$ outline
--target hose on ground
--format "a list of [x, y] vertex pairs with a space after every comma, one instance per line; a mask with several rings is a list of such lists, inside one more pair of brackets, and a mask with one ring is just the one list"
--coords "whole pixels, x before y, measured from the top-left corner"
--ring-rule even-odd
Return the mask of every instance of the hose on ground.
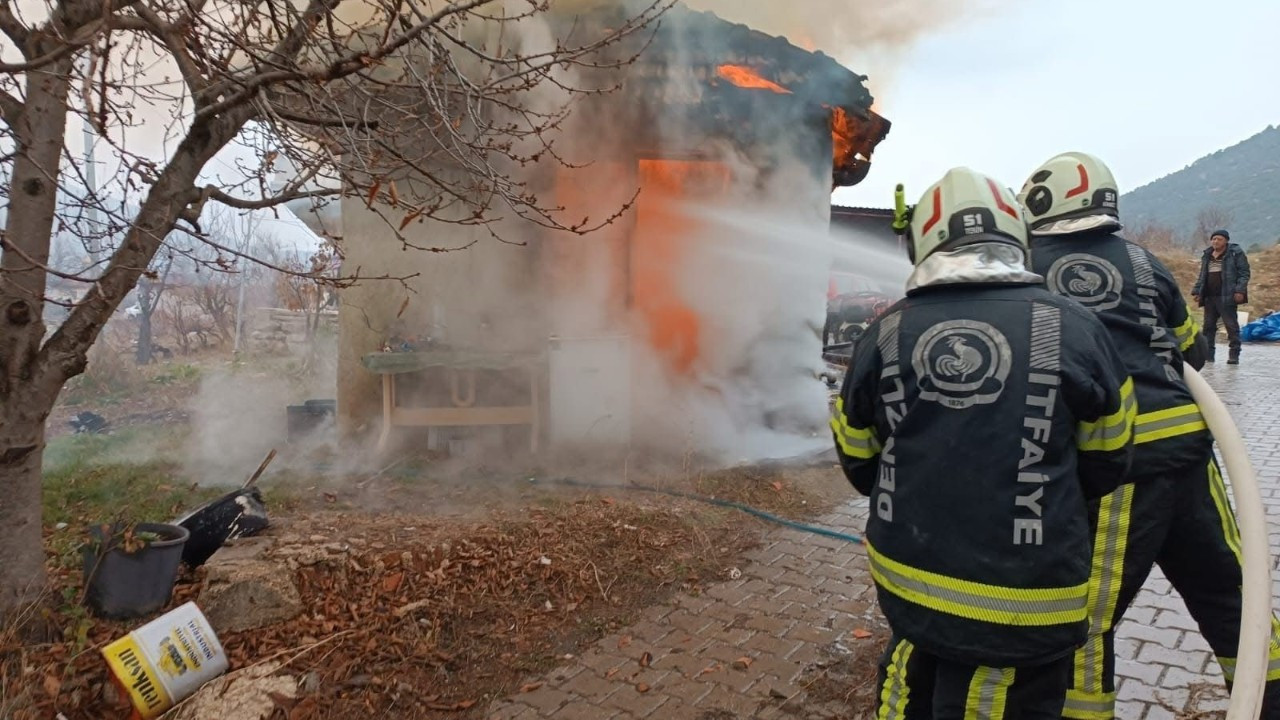
[[571, 478], [557, 478], [545, 480], [530, 480], [536, 484], [559, 485], [570, 487], [598, 490], [628, 490], [658, 494], [696, 501], [716, 506], [737, 510], [778, 525], [818, 535], [860, 544], [863, 540], [858, 536], [828, 528], [796, 522], [742, 503], [717, 498], [633, 483], [622, 485], [613, 485], [576, 480]]
[[1272, 611], [1271, 563], [1265, 512], [1255, 473], [1242, 438], [1224, 403], [1198, 372], [1184, 364], [1184, 378], [1210, 430], [1218, 443], [1234, 493], [1236, 513], [1241, 537], [1243, 584], [1241, 623], [1233, 687], [1227, 713], [1227, 720], [1256, 720], [1260, 714], [1268, 667]]

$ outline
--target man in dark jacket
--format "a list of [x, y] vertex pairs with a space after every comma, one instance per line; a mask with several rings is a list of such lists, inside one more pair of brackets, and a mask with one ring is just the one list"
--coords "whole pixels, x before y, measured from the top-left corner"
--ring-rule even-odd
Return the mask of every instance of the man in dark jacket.
[[865, 543], [880, 605], [894, 633], [881, 662], [878, 719], [1058, 719], [1065, 702], [1072, 652], [1086, 639], [1091, 550], [1087, 500], [1107, 495], [1124, 481], [1129, 466], [1136, 409], [1132, 383], [1103, 325], [1088, 311], [1043, 289], [1041, 277], [1026, 270], [1026, 226], [1011, 190], [971, 170], [957, 167], [929, 189], [911, 215], [909, 252], [916, 268], [907, 284], [907, 297], [882, 314], [859, 338], [832, 421], [839, 459], [852, 486], [872, 499]]
[[[1115, 713], [1114, 629], [1156, 563], [1187, 604], [1229, 682], [1232, 678], [1240, 630], [1242, 578], [1238, 531], [1223, 479], [1213, 458], [1211, 434], [1182, 376], [1184, 362], [1197, 369], [1204, 364], [1204, 343], [1171, 272], [1147, 250], [1120, 237], [1119, 190], [1109, 169], [1098, 158], [1082, 153], [1065, 153], [1048, 160], [1029, 178], [1020, 195], [1030, 221], [1032, 270], [1045, 276], [1049, 290], [1084, 305], [1103, 321], [1133, 380], [1137, 402], [1132, 481], [1093, 506], [1095, 532], [1089, 639], [1075, 655], [1075, 665], [1063, 715], [1074, 720], [1110, 720]], [[1262, 718], [1280, 720], [1280, 637], [1274, 631]]]
[[1191, 294], [1204, 309], [1204, 334], [1208, 342], [1208, 362], [1214, 361], [1218, 320], [1222, 320], [1228, 336], [1229, 348], [1228, 364], [1238, 364], [1241, 346], [1237, 309], [1238, 305], [1248, 302], [1248, 285], [1250, 278], [1250, 268], [1246, 253], [1236, 244], [1231, 242], [1228, 230], [1217, 230], [1211, 237], [1209, 246], [1202, 255], [1200, 272]]

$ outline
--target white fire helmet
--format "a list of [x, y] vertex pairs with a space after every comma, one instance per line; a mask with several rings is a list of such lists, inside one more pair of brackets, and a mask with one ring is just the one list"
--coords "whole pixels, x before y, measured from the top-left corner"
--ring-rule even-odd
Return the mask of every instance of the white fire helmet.
[[1033, 232], [1056, 222], [1100, 215], [1104, 215], [1118, 220], [1118, 186], [1110, 169], [1095, 156], [1079, 152], [1069, 152], [1058, 155], [1040, 166], [1027, 181], [1017, 197], [1024, 209]]
[[966, 167], [950, 169], [943, 178], [927, 190], [912, 211], [908, 252], [912, 262], [917, 265], [933, 253], [979, 242], [1001, 242], [1017, 246], [1025, 252], [1028, 245], [1027, 227], [1021, 210], [1012, 191], [991, 178]]

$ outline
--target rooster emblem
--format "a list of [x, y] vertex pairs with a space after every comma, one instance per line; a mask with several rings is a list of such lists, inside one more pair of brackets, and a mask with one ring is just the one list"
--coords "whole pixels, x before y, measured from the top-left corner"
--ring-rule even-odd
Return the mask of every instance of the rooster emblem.
[[912, 352], [911, 365], [920, 380], [920, 400], [935, 402], [952, 409], [964, 409], [977, 405], [994, 403], [1000, 398], [1012, 365], [1012, 351], [1006, 338], [998, 329], [985, 322], [969, 319], [953, 319], [936, 323], [921, 335]]
[[1105, 283], [1102, 275], [1087, 269], [1082, 265], [1075, 265], [1070, 270], [1076, 276], [1068, 280], [1067, 285], [1070, 292], [1074, 295], [1089, 297], [1096, 295]]
[[1068, 296], [1095, 312], [1105, 311], [1120, 306], [1125, 280], [1115, 266], [1104, 258], [1085, 253], [1073, 253], [1056, 260], [1045, 275], [1048, 286], [1053, 292]]
[[951, 377], [958, 377], [960, 381], [966, 380], [968, 376], [982, 367], [983, 363], [983, 356], [978, 350], [968, 345], [964, 337], [955, 334], [944, 341], [954, 354], [941, 355], [936, 362], [936, 368], [940, 374]]

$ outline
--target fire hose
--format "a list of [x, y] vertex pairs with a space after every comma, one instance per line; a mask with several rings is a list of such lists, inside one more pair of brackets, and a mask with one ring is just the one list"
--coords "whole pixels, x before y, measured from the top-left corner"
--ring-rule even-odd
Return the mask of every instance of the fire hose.
[[1265, 511], [1255, 474], [1242, 438], [1224, 403], [1198, 372], [1184, 364], [1184, 378], [1212, 433], [1219, 445], [1234, 492], [1236, 513], [1241, 537], [1243, 585], [1241, 622], [1233, 687], [1227, 713], [1227, 720], [1254, 720], [1259, 717], [1268, 670], [1272, 609], [1271, 565]]

